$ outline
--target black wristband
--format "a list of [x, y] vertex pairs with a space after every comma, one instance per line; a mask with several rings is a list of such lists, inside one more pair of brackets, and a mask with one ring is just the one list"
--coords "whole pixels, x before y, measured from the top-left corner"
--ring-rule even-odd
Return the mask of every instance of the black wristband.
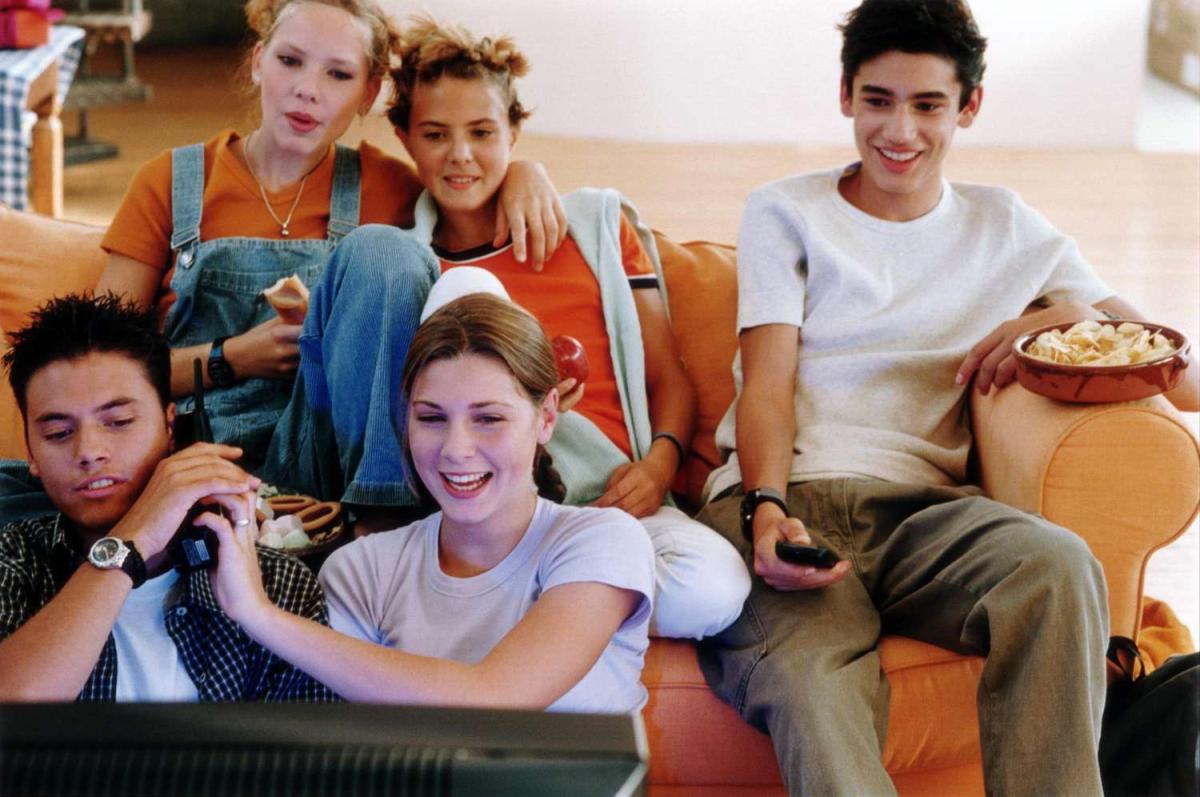
[[212, 343], [207, 362], [207, 373], [214, 386], [221, 388], [227, 388], [233, 386], [237, 381], [233, 368], [224, 355], [224, 344], [228, 340], [228, 336], [217, 337]]
[[652, 434], [652, 443], [659, 439], [665, 439], [673, 444], [677, 451], [680, 466], [682, 465], [686, 457], [686, 451], [680, 439], [672, 433], [663, 431]]
[[769, 502], [777, 505], [786, 516], [790, 516], [785, 496], [775, 489], [767, 487], [761, 487], [748, 491], [741, 503], [741, 527], [744, 536], [749, 542], [753, 543], [753, 522], [755, 511], [760, 504]]

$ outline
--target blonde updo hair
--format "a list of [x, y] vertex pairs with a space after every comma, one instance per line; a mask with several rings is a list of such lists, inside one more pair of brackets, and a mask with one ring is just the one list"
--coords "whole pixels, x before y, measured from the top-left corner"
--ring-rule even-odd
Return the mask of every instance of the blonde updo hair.
[[244, 8], [248, 24], [264, 45], [268, 43], [282, 20], [289, 14], [291, 9], [304, 3], [312, 3], [330, 6], [343, 10], [366, 25], [370, 35], [366, 56], [369, 78], [383, 78], [392, 67], [392, 55], [399, 49], [400, 35], [388, 16], [374, 0], [248, 0]]
[[466, 79], [490, 79], [498, 87], [507, 110], [509, 122], [515, 128], [531, 115], [523, 107], [517, 96], [514, 80], [525, 75], [529, 68], [527, 58], [516, 49], [515, 42], [507, 36], [494, 39], [487, 37], [477, 39], [464, 27], [443, 25], [427, 15], [412, 18], [410, 26], [402, 36], [399, 51], [401, 65], [390, 72], [393, 82], [393, 96], [387, 114], [394, 127], [408, 132], [413, 94], [418, 83], [431, 84], [444, 76]]

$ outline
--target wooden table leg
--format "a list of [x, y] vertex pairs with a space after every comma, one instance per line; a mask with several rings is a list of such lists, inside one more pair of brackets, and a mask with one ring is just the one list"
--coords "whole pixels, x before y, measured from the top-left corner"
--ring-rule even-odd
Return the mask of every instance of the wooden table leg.
[[34, 212], [56, 218], [61, 217], [63, 212], [63, 169], [64, 153], [63, 130], [60, 114], [61, 108], [56, 92], [58, 65], [56, 60], [35, 80], [30, 89], [31, 108], [38, 117], [32, 132], [32, 144], [30, 156], [30, 205]]

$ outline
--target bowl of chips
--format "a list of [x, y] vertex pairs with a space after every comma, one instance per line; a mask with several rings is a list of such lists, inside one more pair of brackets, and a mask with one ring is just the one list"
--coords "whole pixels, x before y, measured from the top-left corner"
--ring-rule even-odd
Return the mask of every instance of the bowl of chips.
[[1062, 323], [1036, 329], [1018, 338], [1013, 344], [1018, 380], [1026, 389], [1047, 397], [1074, 403], [1106, 403], [1137, 400], [1166, 392], [1178, 384], [1188, 363], [1189, 342], [1183, 334], [1174, 329], [1151, 323], [1086, 321]]

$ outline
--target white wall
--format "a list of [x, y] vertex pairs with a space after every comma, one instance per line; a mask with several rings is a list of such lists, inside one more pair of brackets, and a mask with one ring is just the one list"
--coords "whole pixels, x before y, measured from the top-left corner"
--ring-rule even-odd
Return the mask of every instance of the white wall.
[[[786, 142], [809, 146], [847, 144], [849, 126], [837, 107], [840, 36], [835, 27], [854, 0], [424, 0], [442, 20], [462, 22], [478, 34], [510, 33], [533, 62], [531, 74], [522, 82], [522, 100], [537, 111], [526, 127], [531, 133], [653, 141]], [[1144, 73], [1149, 0], [975, 0], [973, 8], [982, 31], [989, 39], [984, 111], [974, 128], [957, 139], [960, 145], [1129, 148], [1134, 146], [1139, 95]], [[384, 0], [399, 19], [420, 6], [406, 0]]]

